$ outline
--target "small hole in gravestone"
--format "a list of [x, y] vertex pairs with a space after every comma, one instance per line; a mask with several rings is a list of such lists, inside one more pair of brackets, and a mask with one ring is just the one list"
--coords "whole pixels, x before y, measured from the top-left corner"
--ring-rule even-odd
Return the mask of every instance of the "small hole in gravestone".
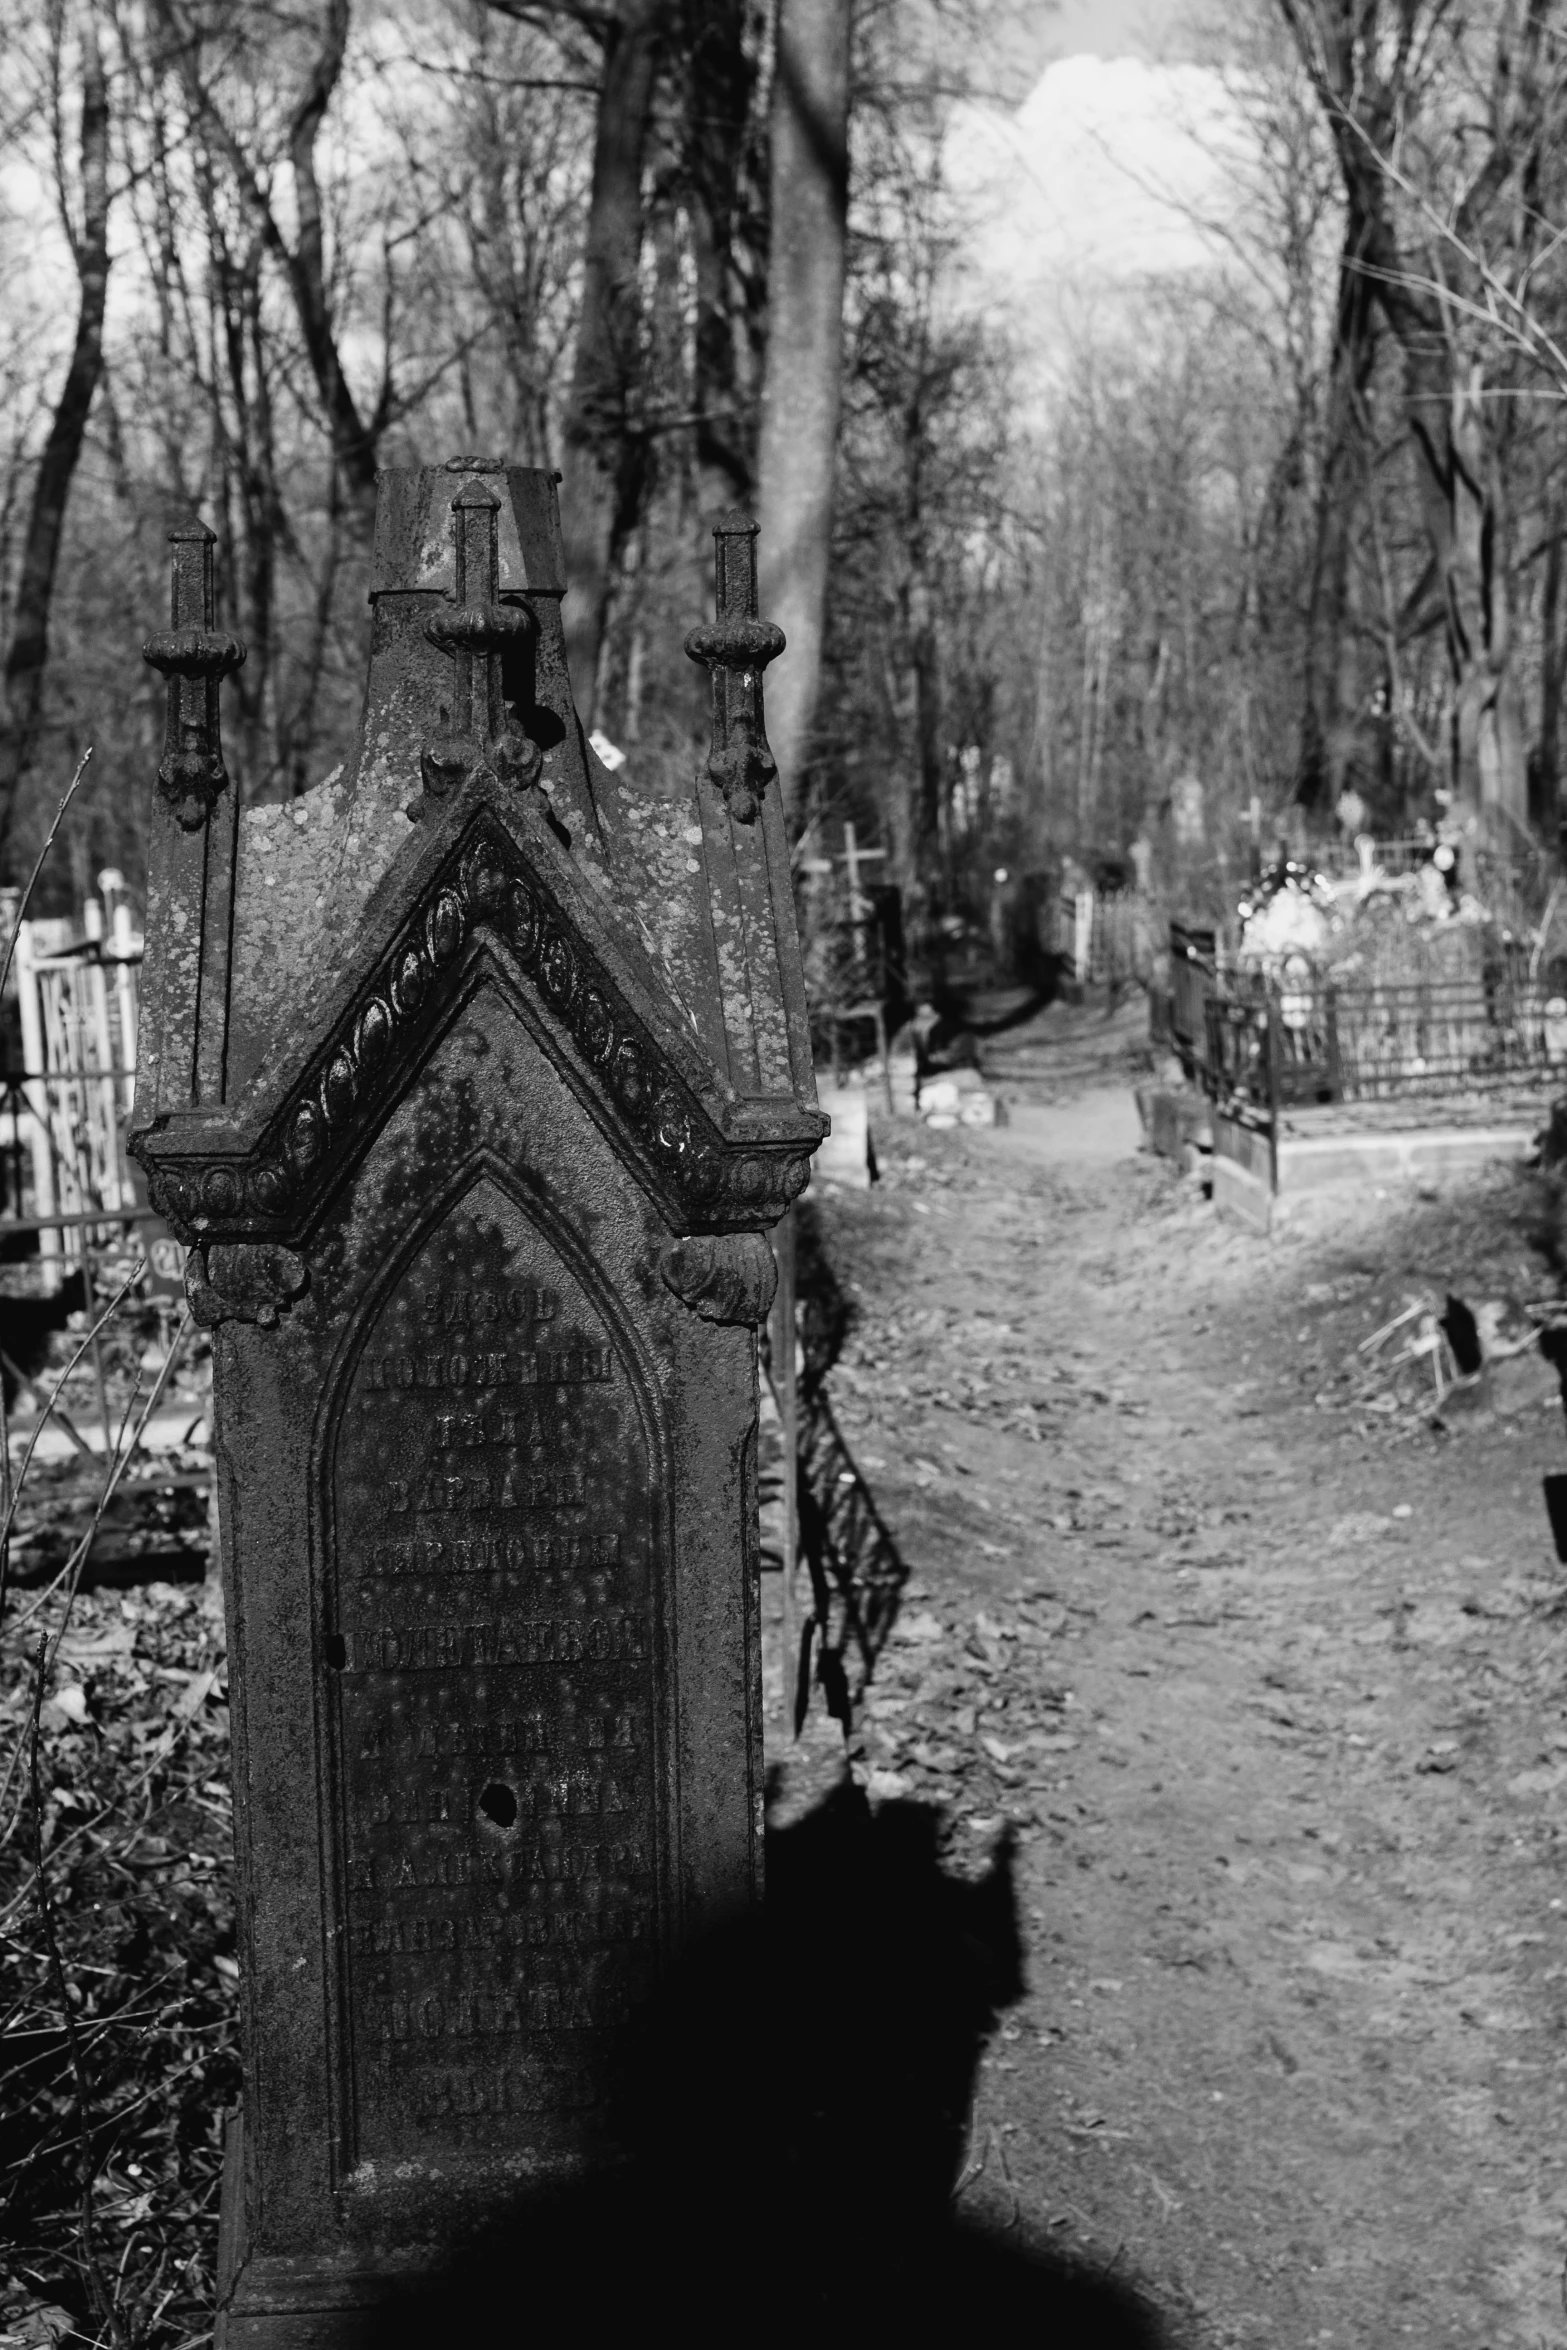
[[347, 1659], [346, 1638], [340, 1634], [327, 1634], [323, 1642], [323, 1652], [325, 1661], [328, 1667], [334, 1670], [342, 1670], [346, 1668]]
[[485, 1787], [479, 1798], [479, 1807], [484, 1816], [499, 1827], [508, 1828], [515, 1824], [518, 1814], [518, 1802], [514, 1790], [503, 1783], [494, 1782]]

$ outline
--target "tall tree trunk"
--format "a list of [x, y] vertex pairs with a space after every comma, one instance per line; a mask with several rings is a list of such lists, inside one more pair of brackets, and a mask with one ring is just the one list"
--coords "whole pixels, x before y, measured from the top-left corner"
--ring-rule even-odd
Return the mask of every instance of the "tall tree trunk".
[[1556, 513], [1547, 554], [1541, 605], [1541, 663], [1539, 725], [1529, 773], [1529, 819], [1546, 843], [1556, 844], [1560, 826], [1559, 779], [1562, 691], [1567, 662], [1567, 648], [1563, 645], [1560, 613], [1563, 566], [1563, 517]]
[[[685, 107], [685, 176], [691, 200], [690, 229], [695, 301], [693, 400], [699, 502], [704, 516], [748, 501], [752, 493], [754, 452], [749, 435], [750, 410], [743, 378], [745, 343], [739, 311], [744, 301], [738, 264], [749, 227], [743, 193], [755, 67], [746, 47], [746, 0], [684, 0], [682, 38], [688, 56]], [[710, 549], [702, 550], [703, 569], [710, 570]]]
[[916, 859], [919, 879], [928, 893], [935, 893], [944, 864], [941, 839], [945, 777], [941, 749], [942, 692], [935, 600], [921, 564], [911, 582], [908, 602], [910, 659], [914, 688], [914, 712], [919, 788]]
[[175, 0], [151, 0], [175, 50], [192, 109], [226, 159], [242, 198], [251, 211], [266, 249], [286, 274], [334, 457], [351, 509], [366, 537], [373, 526], [380, 444], [393, 414], [394, 396], [389, 353], [376, 404], [367, 415], [358, 405], [342, 364], [326, 263], [324, 216], [315, 158], [316, 140], [342, 73], [351, 20], [351, 0], [326, 0], [317, 48], [290, 116], [288, 148], [297, 224], [294, 245], [288, 243], [272, 209], [268, 191], [200, 75], [201, 26], [183, 21]]
[[1448, 510], [1452, 550], [1447, 566], [1450, 640], [1461, 648], [1462, 665], [1455, 664], [1457, 753], [1455, 763], [1462, 798], [1474, 806], [1500, 810], [1521, 829], [1527, 826], [1527, 772], [1516, 680], [1512, 667], [1513, 637], [1504, 470], [1494, 429], [1485, 417], [1482, 369], [1476, 364], [1457, 378], [1450, 394]]
[[1374, 293], [1364, 265], [1363, 224], [1352, 211], [1348, 220], [1338, 282], [1333, 345], [1317, 497], [1317, 524], [1307, 617], [1304, 708], [1297, 800], [1316, 814], [1331, 811], [1350, 776], [1347, 752], [1358, 700], [1356, 648], [1350, 613], [1350, 577], [1355, 523], [1366, 473], [1366, 395], [1375, 353], [1372, 314]]
[[1458, 355], [1417, 329], [1405, 339], [1405, 405], [1416, 453], [1418, 486], [1442, 604], [1453, 695], [1451, 774], [1456, 803], [1472, 815], [1493, 808], [1520, 825], [1527, 822], [1527, 777], [1515, 679], [1511, 676], [1512, 635], [1507, 518], [1493, 428], [1483, 409], [1480, 369], [1462, 367]]
[[[252, 231], [238, 255], [230, 249], [209, 181], [204, 187], [215, 334], [211, 389], [214, 424], [222, 454], [225, 511], [231, 516], [223, 565], [238, 627], [249, 654], [236, 682], [236, 777], [247, 801], [263, 793], [280, 771], [281, 757], [277, 720], [277, 564], [290, 545], [289, 524], [278, 481], [263, 311], [261, 238]], [[238, 528], [233, 527], [231, 493], [237, 493]]]
[[789, 647], [768, 674], [768, 724], [787, 812], [795, 825], [800, 820], [806, 764], [819, 689], [841, 391], [847, 212], [850, 0], [778, 0], [777, 49], [773, 90], [768, 344], [764, 375], [759, 471], [760, 595], [764, 615], [783, 627]]
[[[1510, 548], [1496, 429], [1482, 405], [1482, 373], [1447, 305], [1429, 287], [1429, 270], [1412, 268], [1400, 242], [1386, 166], [1399, 136], [1418, 11], [1406, 0], [1379, 46], [1376, 0], [1278, 0], [1321, 99], [1337, 151], [1350, 217], [1350, 239], [1403, 356], [1405, 416], [1415, 456], [1418, 489], [1443, 607], [1453, 698], [1452, 780], [1456, 801], [1472, 816], [1491, 809], [1516, 823], [1526, 821], [1527, 783], [1516, 683], [1511, 674]], [[1536, 3], [1519, 19], [1504, 10], [1498, 22], [1489, 150], [1468, 177], [1455, 222], [1459, 239], [1479, 239], [1489, 206], [1499, 206], [1513, 181], [1526, 191], [1546, 126], [1538, 70], [1545, 11]], [[1537, 208], [1519, 204], [1517, 219], [1533, 224]], [[1520, 229], [1519, 259], [1534, 228]]]
[[82, 19], [81, 221], [70, 235], [80, 291], [77, 323], [71, 359], [39, 464], [24, 546], [4, 675], [5, 711], [0, 737], [0, 870], [6, 870], [18, 794], [33, 762], [40, 734], [52, 602], [69, 495], [103, 365], [103, 328], [109, 267], [109, 102], [96, 25], [89, 9]]
[[391, 371], [389, 354], [377, 408], [368, 418], [361, 413], [342, 366], [328, 286], [322, 206], [314, 152], [325, 113], [341, 77], [350, 23], [350, 0], [327, 0], [320, 45], [290, 119], [289, 152], [298, 226], [294, 249], [286, 255], [288, 273], [313, 375], [327, 417], [333, 449], [345, 489], [367, 532], [373, 527], [380, 440], [390, 408]]
[[563, 425], [562, 523], [569, 591], [564, 610], [568, 664], [579, 709], [595, 723], [599, 666], [617, 556], [640, 515], [646, 472], [646, 444], [638, 397], [641, 380], [641, 310], [639, 280], [643, 227], [643, 165], [666, 0], [621, 0], [607, 34], [596, 130], [579, 321], [572, 380]]
[[[710, 526], [725, 510], [751, 505], [760, 350], [751, 334], [753, 303], [766, 292], [765, 185], [757, 167], [756, 62], [748, 35], [749, 0], [679, 0], [671, 20], [671, 48], [679, 57], [677, 144], [662, 173], [647, 225], [656, 301], [666, 323], [654, 318], [644, 338], [646, 396], [651, 407], [692, 420], [653, 442], [643, 492], [646, 504], [640, 547], [643, 569], [630, 648], [613, 643], [616, 688], [624, 681], [628, 716], [639, 695], [663, 722], [663, 745], [685, 766], [704, 752], [710, 717], [710, 681], [680, 650], [692, 617], [707, 611], [714, 572]], [[600, 716], [610, 706], [601, 654]], [[642, 681], [657, 679], [657, 693], [641, 696]]]

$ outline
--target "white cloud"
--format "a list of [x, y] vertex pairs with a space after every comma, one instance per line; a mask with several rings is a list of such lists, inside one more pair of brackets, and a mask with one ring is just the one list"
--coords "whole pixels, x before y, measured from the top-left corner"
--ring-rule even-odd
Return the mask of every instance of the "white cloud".
[[1015, 115], [967, 104], [953, 122], [948, 157], [951, 186], [970, 225], [968, 300], [1003, 311], [1048, 343], [1063, 301], [1123, 299], [1151, 275], [1167, 276], [1212, 265], [1216, 252], [1193, 212], [1223, 211], [1227, 161], [1246, 132], [1221, 76], [1204, 66], [1079, 55], [1052, 64]]

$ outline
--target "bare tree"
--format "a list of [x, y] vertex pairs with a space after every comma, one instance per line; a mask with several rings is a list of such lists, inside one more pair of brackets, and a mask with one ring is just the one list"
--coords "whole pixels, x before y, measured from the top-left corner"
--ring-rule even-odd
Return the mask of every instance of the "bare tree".
[[773, 96], [769, 318], [760, 451], [760, 593], [767, 615], [783, 628], [789, 646], [769, 677], [769, 727], [787, 810], [796, 824], [801, 814], [805, 765], [819, 690], [841, 396], [848, 192], [850, 0], [778, 0]]
[[575, 360], [563, 425], [562, 524], [571, 594], [566, 605], [567, 654], [579, 708], [596, 716], [600, 657], [617, 560], [639, 515], [643, 497], [647, 442], [640, 408], [642, 316], [639, 282], [644, 230], [643, 169], [668, 0], [620, 0], [604, 26], [604, 61], [596, 125]]
[[379, 447], [399, 408], [388, 343], [374, 404], [366, 411], [355, 396], [344, 367], [328, 269], [325, 222], [316, 150], [324, 118], [342, 76], [350, 26], [350, 0], [325, 0], [287, 117], [285, 145], [293, 190], [296, 225], [292, 242], [285, 236], [270, 198], [266, 169], [245, 148], [206, 69], [203, 52], [223, 36], [226, 12], [220, 7], [210, 22], [182, 9], [176, 0], [152, 0], [181, 75], [195, 123], [226, 161], [236, 187], [252, 215], [264, 247], [285, 273], [344, 492], [367, 533], [373, 519]]
[[748, 0], [682, 0], [678, 28], [683, 61], [679, 185], [688, 202], [693, 291], [691, 384], [697, 500], [704, 516], [752, 498], [758, 379], [769, 280], [765, 190], [760, 186], [759, 125], [754, 114], [758, 60], [748, 24]]
[[65, 49], [63, 7], [56, 5], [49, 18], [49, 70], [58, 202], [78, 280], [78, 312], [71, 356], [34, 479], [5, 665], [5, 722], [0, 734], [0, 869], [5, 866], [18, 792], [34, 759], [40, 736], [53, 602], [68, 501], [102, 373], [104, 324], [110, 261], [109, 98], [97, 25], [90, 4], [80, 13], [78, 40], [81, 86], [78, 152], [80, 184], [79, 210], [72, 205], [64, 162], [62, 85]]
[[[519, 461], [544, 468], [555, 463], [576, 322], [576, 283], [589, 184], [580, 157], [598, 95], [601, 62], [585, 36], [568, 22], [566, 43], [530, 24], [504, 21], [510, 13], [487, 8], [476, 16], [476, 39], [452, 74], [457, 133], [437, 163], [453, 217], [460, 222], [477, 315], [493, 323], [492, 369], [505, 405], [497, 424], [488, 419], [482, 345], [464, 354], [459, 371], [464, 428], [476, 446], [497, 428]], [[429, 143], [422, 107], [404, 135], [411, 166]], [[443, 273], [439, 294], [453, 299], [452, 279]], [[445, 330], [455, 338], [462, 323], [454, 316]]]
[[1455, 796], [1471, 813], [1490, 808], [1521, 826], [1527, 817], [1526, 758], [1514, 657], [1512, 514], [1506, 457], [1513, 426], [1504, 365], [1517, 334], [1499, 333], [1488, 295], [1519, 306], [1547, 238], [1541, 187], [1558, 136], [1567, 84], [1552, 0], [1501, 1], [1470, 20], [1433, 0], [1278, 0], [1333, 131], [1346, 197], [1345, 267], [1365, 279], [1402, 355], [1404, 405], [1452, 680], [1451, 773]]

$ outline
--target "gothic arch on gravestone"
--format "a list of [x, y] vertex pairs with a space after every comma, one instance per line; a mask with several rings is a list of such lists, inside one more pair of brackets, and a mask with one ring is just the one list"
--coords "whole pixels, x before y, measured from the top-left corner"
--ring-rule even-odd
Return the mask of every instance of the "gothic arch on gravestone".
[[259, 1135], [177, 1164], [163, 1153], [150, 1171], [156, 1203], [179, 1229], [195, 1229], [207, 1244], [234, 1241], [303, 1245], [332, 1195], [358, 1162], [453, 1016], [452, 975], [463, 976], [486, 949], [516, 990], [535, 1040], [631, 1163], [672, 1227], [745, 1228], [773, 1221], [804, 1186], [814, 1142], [768, 1143], [725, 1134], [694, 1075], [678, 1066], [673, 1045], [661, 1041], [629, 975], [617, 976], [543, 870], [550, 852], [535, 855], [494, 808], [483, 807], [451, 842], [335, 1013], [301, 1076], [265, 1116]]
[[461, 1208], [466, 1195], [484, 1180], [491, 1181], [525, 1220], [535, 1225], [581, 1285], [616, 1337], [643, 1419], [644, 1435], [666, 1491], [669, 1472], [667, 1434], [656, 1401], [656, 1380], [644, 1356], [639, 1333], [581, 1241], [551, 1203], [520, 1181], [519, 1172], [488, 1145], [480, 1145], [454, 1170], [438, 1194], [424, 1200], [370, 1282], [336, 1348], [318, 1400], [311, 1441], [312, 1486], [332, 1471], [343, 1401], [367, 1339], [393, 1291], [441, 1223]]
[[[653, 1654], [651, 1717], [657, 1728], [650, 1766], [658, 1853], [654, 1876], [660, 1886], [679, 1887], [679, 1801], [666, 1725], [676, 1714], [676, 1643], [672, 1580], [674, 1545], [671, 1445], [654, 1372], [641, 1333], [568, 1220], [489, 1145], [472, 1150], [435, 1197], [423, 1200], [361, 1296], [334, 1352], [314, 1418], [310, 1442], [310, 1586], [317, 1623], [324, 1633], [340, 1625], [337, 1464], [350, 1395], [367, 1351], [406, 1278], [435, 1239], [489, 1184], [574, 1281], [606, 1331], [628, 1387], [649, 1469], [647, 1525]], [[346, 2180], [357, 2144], [352, 1992], [349, 1978], [350, 1904], [346, 1760], [341, 1720], [342, 1686], [328, 1665], [316, 1674], [314, 1697], [321, 1831], [325, 1979], [333, 1986], [328, 2006], [330, 2099], [334, 2117], [332, 2161], [340, 2185]], [[661, 1909], [657, 1938], [660, 1948], [670, 1946], [679, 1922]], [[362, 1166], [374, 1147], [373, 1136], [359, 1159]]]

